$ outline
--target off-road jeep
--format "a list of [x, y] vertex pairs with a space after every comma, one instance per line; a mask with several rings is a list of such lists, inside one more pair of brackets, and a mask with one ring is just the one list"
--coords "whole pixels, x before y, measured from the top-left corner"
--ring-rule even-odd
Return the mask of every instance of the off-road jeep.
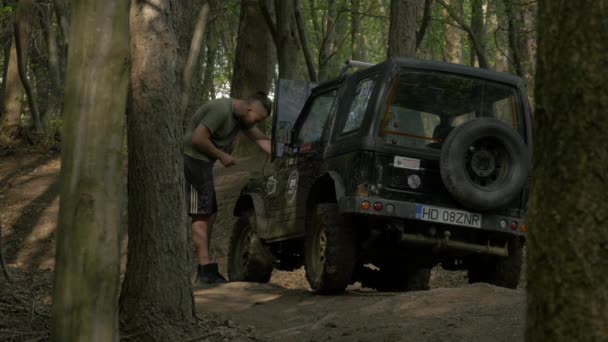
[[[448, 270], [468, 270], [469, 282], [485, 282], [514, 289], [519, 282], [526, 228], [524, 221], [528, 193], [532, 139], [529, 106], [523, 80], [511, 75], [446, 63], [394, 58], [376, 65], [350, 62], [339, 78], [315, 86], [302, 81], [280, 80], [277, 85], [272, 130], [272, 169], [266, 177], [250, 181], [243, 189], [234, 209], [237, 220], [231, 237], [228, 268], [231, 281], [268, 282], [273, 268], [291, 270], [304, 266], [311, 289], [321, 293], [335, 293], [358, 281], [364, 286], [383, 291], [423, 290], [428, 288], [431, 268], [438, 264]], [[365, 67], [354, 73], [349, 66]]]

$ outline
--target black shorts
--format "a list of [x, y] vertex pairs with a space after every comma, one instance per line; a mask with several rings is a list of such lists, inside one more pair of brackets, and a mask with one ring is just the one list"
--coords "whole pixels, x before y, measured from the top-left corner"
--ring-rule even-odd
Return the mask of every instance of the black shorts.
[[217, 212], [217, 202], [213, 179], [213, 163], [206, 161], [193, 158], [184, 154], [184, 167], [186, 204], [189, 216], [197, 215], [206, 216], [211, 215]]

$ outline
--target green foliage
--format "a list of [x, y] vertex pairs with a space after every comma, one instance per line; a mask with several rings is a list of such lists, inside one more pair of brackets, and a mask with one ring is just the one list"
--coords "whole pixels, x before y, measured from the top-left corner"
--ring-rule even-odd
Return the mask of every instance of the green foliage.
[[4, 6], [0, 7], [0, 19], [2, 19], [13, 14], [14, 10], [15, 9], [11, 6]]

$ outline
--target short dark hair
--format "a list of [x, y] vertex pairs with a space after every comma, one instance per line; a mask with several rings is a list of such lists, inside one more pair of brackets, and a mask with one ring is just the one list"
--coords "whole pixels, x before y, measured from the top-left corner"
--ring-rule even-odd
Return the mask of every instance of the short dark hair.
[[251, 103], [255, 101], [259, 101], [265, 109], [267, 113], [268, 118], [269, 117], [272, 111], [272, 102], [268, 97], [266, 93], [261, 91], [257, 91], [255, 94], [247, 98], [247, 103]]

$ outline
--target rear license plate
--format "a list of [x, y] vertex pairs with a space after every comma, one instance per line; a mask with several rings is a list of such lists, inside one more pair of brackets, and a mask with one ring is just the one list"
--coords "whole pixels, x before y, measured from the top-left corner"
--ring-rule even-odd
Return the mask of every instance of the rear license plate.
[[416, 219], [426, 221], [443, 223], [447, 224], [472, 227], [477, 228], [481, 228], [482, 215], [465, 211], [430, 206], [417, 204], [416, 207]]

